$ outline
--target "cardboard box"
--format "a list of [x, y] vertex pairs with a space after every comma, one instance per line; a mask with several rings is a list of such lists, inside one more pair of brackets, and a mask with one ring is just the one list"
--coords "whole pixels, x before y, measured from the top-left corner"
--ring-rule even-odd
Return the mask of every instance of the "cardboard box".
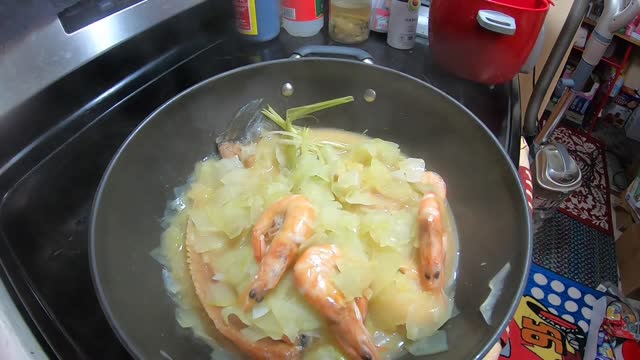
[[624, 200], [625, 207], [631, 214], [635, 222], [640, 222], [640, 177], [636, 177], [622, 194]]
[[614, 209], [616, 222], [616, 229], [621, 232], [625, 231], [635, 222], [628, 208], [625, 203], [621, 203], [624, 205], [619, 206]]
[[638, 141], [640, 141], [640, 106], [633, 111], [628, 120], [623, 124], [625, 129], [626, 136], [631, 139]]
[[638, 271], [640, 260], [640, 224], [636, 223], [628, 228], [616, 241], [616, 250], [621, 281], [624, 294], [629, 297], [636, 294], [640, 293], [640, 271]]
[[640, 177], [640, 158], [636, 158], [632, 163], [627, 169], [625, 173], [627, 177], [627, 178], [631, 178]]

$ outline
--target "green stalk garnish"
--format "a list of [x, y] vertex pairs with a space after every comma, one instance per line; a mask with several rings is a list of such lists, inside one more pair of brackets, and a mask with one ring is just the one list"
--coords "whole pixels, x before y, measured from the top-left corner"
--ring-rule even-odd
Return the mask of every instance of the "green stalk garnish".
[[[270, 106], [260, 112], [284, 130], [296, 134], [300, 134], [300, 130], [292, 124], [293, 122], [321, 110], [340, 105], [354, 101], [353, 96], [348, 96], [299, 107], [291, 108], [286, 111], [286, 119], [284, 119]], [[290, 169], [295, 168], [295, 161], [298, 155], [298, 149], [293, 145], [288, 145], [286, 151], [288, 164]], [[309, 134], [308, 129], [303, 129], [301, 134], [303, 139], [302, 143], [304, 147], [304, 140]]]
[[347, 103], [354, 101], [353, 96], [347, 96], [313, 104], [289, 109], [286, 112], [286, 120], [291, 123], [294, 121], [321, 110]]
[[292, 132], [296, 133], [291, 124], [290, 124], [284, 119], [283, 119], [269, 104], [267, 109], [265, 109], [261, 110], [261, 113], [271, 120], [283, 129], [283, 130]]

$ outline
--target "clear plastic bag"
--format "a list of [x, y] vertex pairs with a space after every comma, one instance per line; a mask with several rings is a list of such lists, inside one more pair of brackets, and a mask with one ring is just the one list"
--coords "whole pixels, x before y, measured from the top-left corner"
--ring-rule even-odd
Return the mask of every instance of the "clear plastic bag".
[[261, 110], [265, 107], [264, 100], [260, 98], [251, 101], [238, 110], [234, 117], [229, 123], [226, 129], [215, 139], [218, 146], [225, 143], [237, 143], [244, 145], [255, 143], [262, 134], [269, 131], [277, 130], [277, 126], [262, 114]]

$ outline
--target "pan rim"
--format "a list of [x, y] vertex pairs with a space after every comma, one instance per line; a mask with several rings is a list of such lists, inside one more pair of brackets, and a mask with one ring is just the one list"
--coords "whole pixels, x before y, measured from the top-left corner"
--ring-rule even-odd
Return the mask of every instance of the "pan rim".
[[[130, 355], [137, 359], [142, 359], [141, 351], [136, 344], [121, 327], [114, 317], [114, 312], [101, 285], [101, 274], [97, 264], [98, 260], [96, 256], [96, 231], [97, 215], [102, 196], [112, 171], [128, 145], [147, 124], [159, 113], [192, 92], [218, 79], [251, 69], [265, 67], [276, 64], [294, 61], [299, 62], [331, 62], [357, 64], [374, 67], [379, 71], [383, 71], [391, 73], [411, 81], [418, 81], [421, 85], [429, 88], [445, 99], [457, 105], [476, 122], [491, 139], [492, 143], [499, 149], [500, 156], [507, 162], [511, 176], [518, 184], [520, 183], [517, 170], [506, 152], [493, 134], [484, 123], [477, 118], [470, 110], [440, 89], [424, 81], [397, 70], [375, 64], [370, 64], [347, 59], [307, 57], [295, 59], [286, 58], [245, 65], [216, 75], [201, 81], [182, 91], [165, 102], [143, 119], [127, 137], [113, 156], [102, 176], [92, 203], [90, 215], [88, 252], [91, 280], [101, 308], [111, 328]], [[491, 341], [484, 345], [475, 359], [482, 359], [500, 338], [515, 314], [525, 289], [531, 265], [532, 245], [532, 225], [527, 206], [526, 196], [522, 186], [517, 186], [520, 197], [520, 216], [526, 221], [527, 237], [527, 244], [525, 253], [524, 270], [519, 279], [518, 289], [514, 298], [510, 303], [507, 315], [490, 337]]]

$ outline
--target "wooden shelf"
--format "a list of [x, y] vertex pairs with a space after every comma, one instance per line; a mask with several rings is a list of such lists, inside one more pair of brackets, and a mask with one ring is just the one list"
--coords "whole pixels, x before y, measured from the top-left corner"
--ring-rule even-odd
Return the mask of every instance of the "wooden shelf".
[[[626, 35], [623, 33], [615, 32], [613, 37], [616, 37], [628, 42], [636, 46], [640, 47], [640, 40], [634, 38]], [[583, 23], [590, 24], [588, 25], [595, 26], [597, 22], [589, 18], [585, 17], [583, 20]]]

